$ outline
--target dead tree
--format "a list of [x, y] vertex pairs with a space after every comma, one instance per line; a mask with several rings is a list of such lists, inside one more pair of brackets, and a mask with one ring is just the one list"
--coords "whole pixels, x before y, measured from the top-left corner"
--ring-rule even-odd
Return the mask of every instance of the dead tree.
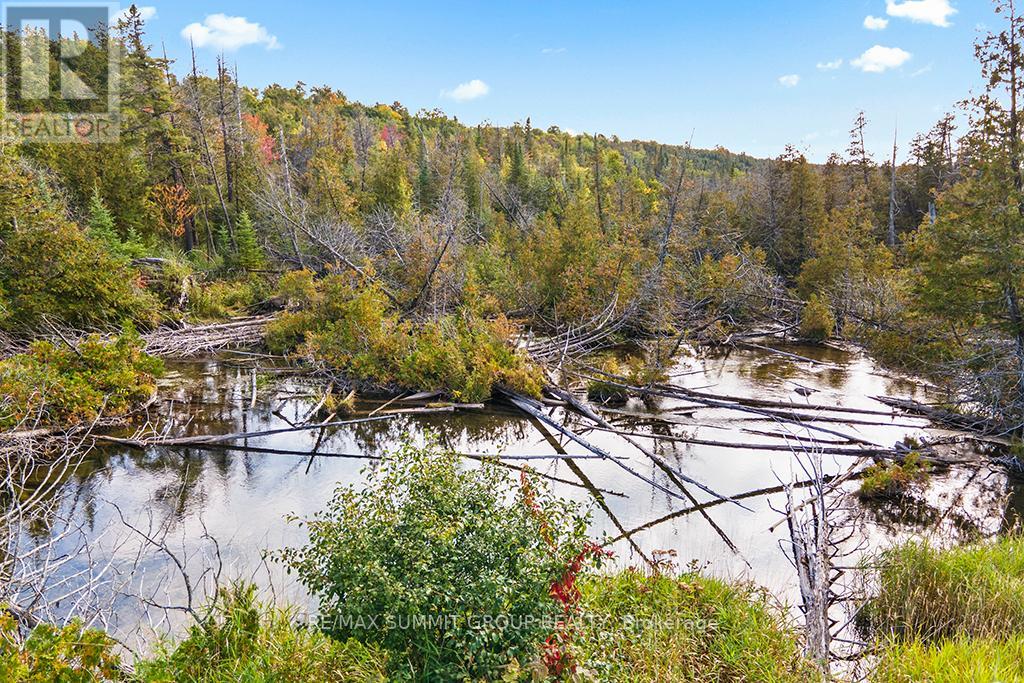
[[887, 243], [890, 248], [895, 248], [896, 244], [896, 216], [898, 207], [896, 194], [897, 186], [897, 133], [894, 131], [894, 137], [892, 158], [889, 205], [889, 218], [887, 239]]
[[194, 44], [191, 46], [192, 64], [192, 76], [191, 81], [192, 89], [190, 106], [192, 110], [195, 126], [202, 145], [203, 157], [215, 189], [216, 194], [222, 210], [232, 248], [237, 250], [237, 245], [233, 226], [221, 187], [220, 181], [206, 133], [203, 118], [202, 101], [199, 86]]
[[237, 202], [234, 185], [234, 176], [232, 164], [232, 144], [229, 134], [229, 129], [227, 117], [227, 103], [225, 91], [227, 76], [227, 70], [222, 55], [217, 59], [218, 82], [218, 95], [219, 101], [218, 114], [222, 137], [222, 142], [225, 174], [227, 201], [233, 204]]

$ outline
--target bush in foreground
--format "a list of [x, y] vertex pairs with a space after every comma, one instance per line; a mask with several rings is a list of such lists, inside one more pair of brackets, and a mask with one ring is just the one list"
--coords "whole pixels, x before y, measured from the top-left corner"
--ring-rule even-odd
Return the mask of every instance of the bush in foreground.
[[629, 570], [617, 575], [588, 578], [581, 583], [583, 616], [575, 648], [582, 680], [609, 681], [671, 681], [675, 682], [720, 681], [757, 681], [800, 682], [813, 679], [813, 670], [802, 656], [797, 635], [786, 626], [780, 613], [768, 604], [765, 595], [749, 587], [732, 585], [690, 572], [679, 577], [651, 576]]
[[462, 466], [456, 454], [407, 446], [370, 471], [366, 489], [341, 488], [324, 511], [308, 521], [310, 540], [307, 546], [284, 551], [283, 558], [320, 602], [323, 630], [338, 639], [380, 644], [392, 654], [392, 677], [416, 680], [500, 680], [509, 668], [527, 667], [540, 661], [543, 646], [564, 614], [564, 605], [556, 600], [555, 587], [566, 587], [571, 566], [578, 570], [584, 548], [586, 521], [575, 506], [552, 497], [531, 480], [516, 487], [506, 471], [489, 462], [471, 470]]

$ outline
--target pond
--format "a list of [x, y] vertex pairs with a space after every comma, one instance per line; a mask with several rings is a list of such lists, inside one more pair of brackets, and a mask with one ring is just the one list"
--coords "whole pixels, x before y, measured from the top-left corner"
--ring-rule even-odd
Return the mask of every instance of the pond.
[[[144, 615], [138, 596], [158, 605], [185, 605], [185, 586], [174, 560], [184, 565], [198, 595], [209, 586], [217, 566], [223, 579], [246, 578], [273, 590], [274, 598], [309, 605], [307, 596], [265, 552], [304, 542], [306, 532], [288, 516], [308, 517], [321, 510], [339, 485], [360, 484], [370, 456], [383, 456], [407, 439], [419, 444], [430, 437], [460, 453], [517, 457], [555, 454], [557, 448], [580, 459], [508, 460], [511, 466], [529, 465], [545, 476], [555, 492], [593, 507], [592, 536], [609, 540], [618, 564], [643, 566], [649, 557], [670, 557], [680, 568], [693, 564], [716, 576], [755, 581], [791, 607], [799, 598], [788, 554], [782, 485], [807, 479], [801, 467], [813, 438], [837, 442], [835, 435], [751, 413], [664, 398], [646, 403], [636, 399], [602, 414], [623, 431], [729, 445], [634, 437], [688, 476], [717, 492], [742, 499], [744, 507], [720, 501], [690, 485], [694, 500], [710, 504], [697, 514], [692, 503], [632, 475], [612, 461], [597, 458], [548, 427], [548, 435], [511, 406], [428, 415], [405, 414], [389, 419], [329, 429], [285, 432], [214, 447], [97, 448], [60, 481], [58, 514], [54, 520], [37, 520], [24, 530], [27, 543], [40, 543], [70, 526], [81, 528], [90, 549], [85, 555], [70, 537], [57, 542], [69, 553], [80, 552], [60, 570], [70, 576], [91, 566], [103, 567], [99, 590], [117, 605], [113, 631], [145, 642], [168, 625]], [[671, 370], [673, 384], [716, 394], [865, 409], [875, 414], [852, 414], [842, 422], [807, 423], [887, 447], [907, 438], [935, 438], [945, 434], [919, 419], [890, 415], [874, 395], [929, 400], [930, 389], [922, 382], [889, 375], [862, 354], [831, 348], [787, 348], [790, 357], [760, 349], [682, 353]], [[154, 418], [170, 435], [221, 434], [283, 429], [306, 420], [323, 387], [301, 378], [259, 376], [253, 401], [253, 377], [242, 356], [228, 354], [220, 358], [169, 364]], [[848, 495], [855, 534], [849, 546], [853, 558], [907, 536], [932, 534], [948, 539], [996, 533], [1014, 522], [1024, 505], [1021, 490], [1001, 472], [977, 465], [936, 473], [925, 495], [912, 502], [865, 507]], [[673, 492], [678, 490], [664, 470], [614, 432], [587, 430], [580, 417], [551, 406], [550, 415], [625, 462], [644, 477]], [[837, 475], [867, 461], [847, 455], [821, 456], [825, 473]], [[359, 402], [356, 416], [382, 408], [382, 402]], [[760, 450], [750, 446], [786, 444], [788, 450]], [[857, 490], [857, 481], [844, 484], [839, 495]], [[172, 623], [181, 623], [181, 611], [170, 611]], [[161, 550], [143, 536], [167, 544]]]

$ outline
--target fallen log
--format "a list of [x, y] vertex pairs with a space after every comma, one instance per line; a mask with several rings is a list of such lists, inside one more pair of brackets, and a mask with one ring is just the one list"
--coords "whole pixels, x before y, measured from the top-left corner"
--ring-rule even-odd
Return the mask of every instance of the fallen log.
[[[595, 427], [589, 427], [590, 430], [610, 432], [622, 436], [630, 436], [655, 440], [674, 442], [735, 450], [751, 450], [789, 452], [808, 451], [812, 450], [823, 455], [831, 455], [857, 457], [867, 457], [900, 461], [906, 456], [906, 452], [895, 448], [888, 449], [844, 448], [823, 447], [819, 441], [814, 441], [805, 446], [801, 444], [767, 444], [728, 442], [672, 435], [664, 435]], [[979, 464], [977, 460], [958, 459], [954, 460], [922, 454], [920, 459], [939, 465]], [[798, 437], [793, 437], [795, 441], [799, 442]]]
[[[746, 509], [743, 505], [735, 501], [730, 500], [696, 480], [681, 472], [651, 450], [646, 448], [620, 433], [626, 441], [639, 450], [662, 469], [666, 472], [690, 484], [715, 497], [724, 499]], [[569, 392], [563, 390], [556, 387], [549, 387], [548, 392], [565, 401], [577, 412], [602, 427], [614, 430], [614, 426], [585, 406]], [[689, 500], [695, 503], [690, 493], [683, 491]]]
[[516, 407], [524, 413], [548, 425], [585, 449], [618, 466], [628, 473], [669, 496], [682, 500], [687, 500], [683, 495], [666, 487], [632, 468], [619, 458], [614, 456], [577, 435], [571, 430], [559, 424], [538, 408], [541, 404], [533, 399], [511, 392], [505, 391], [506, 398]]
[[171, 438], [164, 437], [152, 438], [126, 438], [103, 435], [92, 435], [92, 439], [138, 448], [146, 448], [152, 446], [194, 446], [214, 444], [228, 441], [255, 438], [293, 432], [345, 426], [392, 419], [397, 416], [389, 415], [361, 418], [352, 420], [299, 425], [276, 429], [218, 435], [205, 435]]
[[[602, 379], [601, 381], [636, 393], [680, 399], [710, 407], [727, 409], [759, 415], [770, 420], [775, 420], [799, 425], [805, 429], [835, 436], [852, 442], [880, 448], [879, 444], [848, 434], [812, 424], [813, 420], [808, 416], [797, 414], [787, 415], [783, 412], [766, 410], [732, 401], [715, 398], [705, 398], [702, 394], [678, 388], [672, 390], [641, 387], [608, 379]], [[576, 372], [578, 376], [588, 379], [594, 379], [584, 374]], [[613, 377], [605, 373], [605, 377]]]
[[874, 400], [907, 413], [920, 416], [937, 423], [987, 435], [1004, 435], [1014, 431], [1011, 426], [978, 416], [967, 415], [917, 402], [912, 400], [881, 396], [876, 396]]

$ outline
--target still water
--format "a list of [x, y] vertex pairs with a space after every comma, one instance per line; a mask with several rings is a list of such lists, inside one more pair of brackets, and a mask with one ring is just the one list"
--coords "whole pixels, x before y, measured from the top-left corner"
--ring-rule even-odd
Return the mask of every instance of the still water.
[[[404, 414], [393, 419], [331, 429], [283, 433], [237, 442], [248, 448], [97, 448], [60, 486], [60, 517], [83, 527], [91, 550], [68, 565], [68, 573], [91, 563], [104, 566], [103, 585], [118, 609], [109, 629], [144, 640], [167, 626], [144, 617], [138, 596], [159, 604], [184, 604], [185, 585], [168, 550], [186, 567], [198, 594], [213, 578], [206, 570], [222, 565], [222, 579], [253, 579], [277, 599], [309, 605], [308, 597], [265, 553], [305, 541], [305, 529], [286, 518], [310, 516], [321, 509], [339, 485], [360, 485], [373, 461], [356, 456], [384, 456], [404, 439], [419, 443], [430, 437], [462, 453], [518, 456], [556, 453], [551, 440], [514, 409], [496, 406], [487, 410], [427, 415]], [[619, 429], [740, 445], [716, 446], [637, 438], [681, 471], [720, 493], [737, 496], [768, 489], [742, 499], [749, 511], [726, 502], [705, 509], [720, 533], [686, 501], [672, 497], [604, 459], [530, 460], [528, 464], [549, 477], [554, 492], [592, 507], [592, 537], [610, 540], [618, 564], [643, 566], [645, 558], [668, 551], [681, 568], [693, 564], [721, 577], [750, 580], [766, 587], [786, 605], [798, 600], [781, 514], [786, 498], [779, 485], [806, 479], [796, 456], [810, 446], [811, 431], [753, 414], [706, 407], [671, 398], [649, 403], [634, 400], [605, 414]], [[861, 354], [830, 349], [789, 348], [814, 363], [757, 350], [682, 354], [671, 371], [672, 383], [710, 393], [886, 411], [873, 397], [882, 395], [929, 400], [929, 389], [922, 382], [890, 376]], [[252, 371], [237, 357], [169, 364], [154, 417], [171, 435], [240, 433], [284, 428], [304, 421], [323, 390], [315, 382], [261, 375], [254, 404]], [[933, 535], [947, 540], [998, 533], [1014, 520], [1022, 497], [1005, 475], [981, 465], [937, 473], [924, 496], [916, 501], [865, 508], [849, 495], [852, 522], [858, 529], [850, 551], [856, 555], [913, 535]], [[887, 447], [905, 438], [934, 438], [945, 435], [920, 420], [899, 415], [849, 415], [849, 421], [816, 424]], [[552, 416], [616, 456], [627, 457], [632, 468], [671, 489], [665, 473], [617, 434], [589, 430], [574, 416], [549, 407]], [[822, 456], [827, 474], [846, 473], [859, 459], [845, 456]], [[25, 534], [39, 541], [58, 532], [58, 525], [36, 522]], [[741, 445], [789, 443], [793, 451], [752, 450]], [[557, 434], [553, 435], [568, 454], [585, 455], [587, 451]], [[382, 404], [362, 401], [356, 410], [365, 415]], [[691, 493], [701, 503], [714, 499], [691, 486]], [[138, 532], [167, 543], [160, 551]], [[842, 492], [854, 492], [858, 483], [851, 481]]]

